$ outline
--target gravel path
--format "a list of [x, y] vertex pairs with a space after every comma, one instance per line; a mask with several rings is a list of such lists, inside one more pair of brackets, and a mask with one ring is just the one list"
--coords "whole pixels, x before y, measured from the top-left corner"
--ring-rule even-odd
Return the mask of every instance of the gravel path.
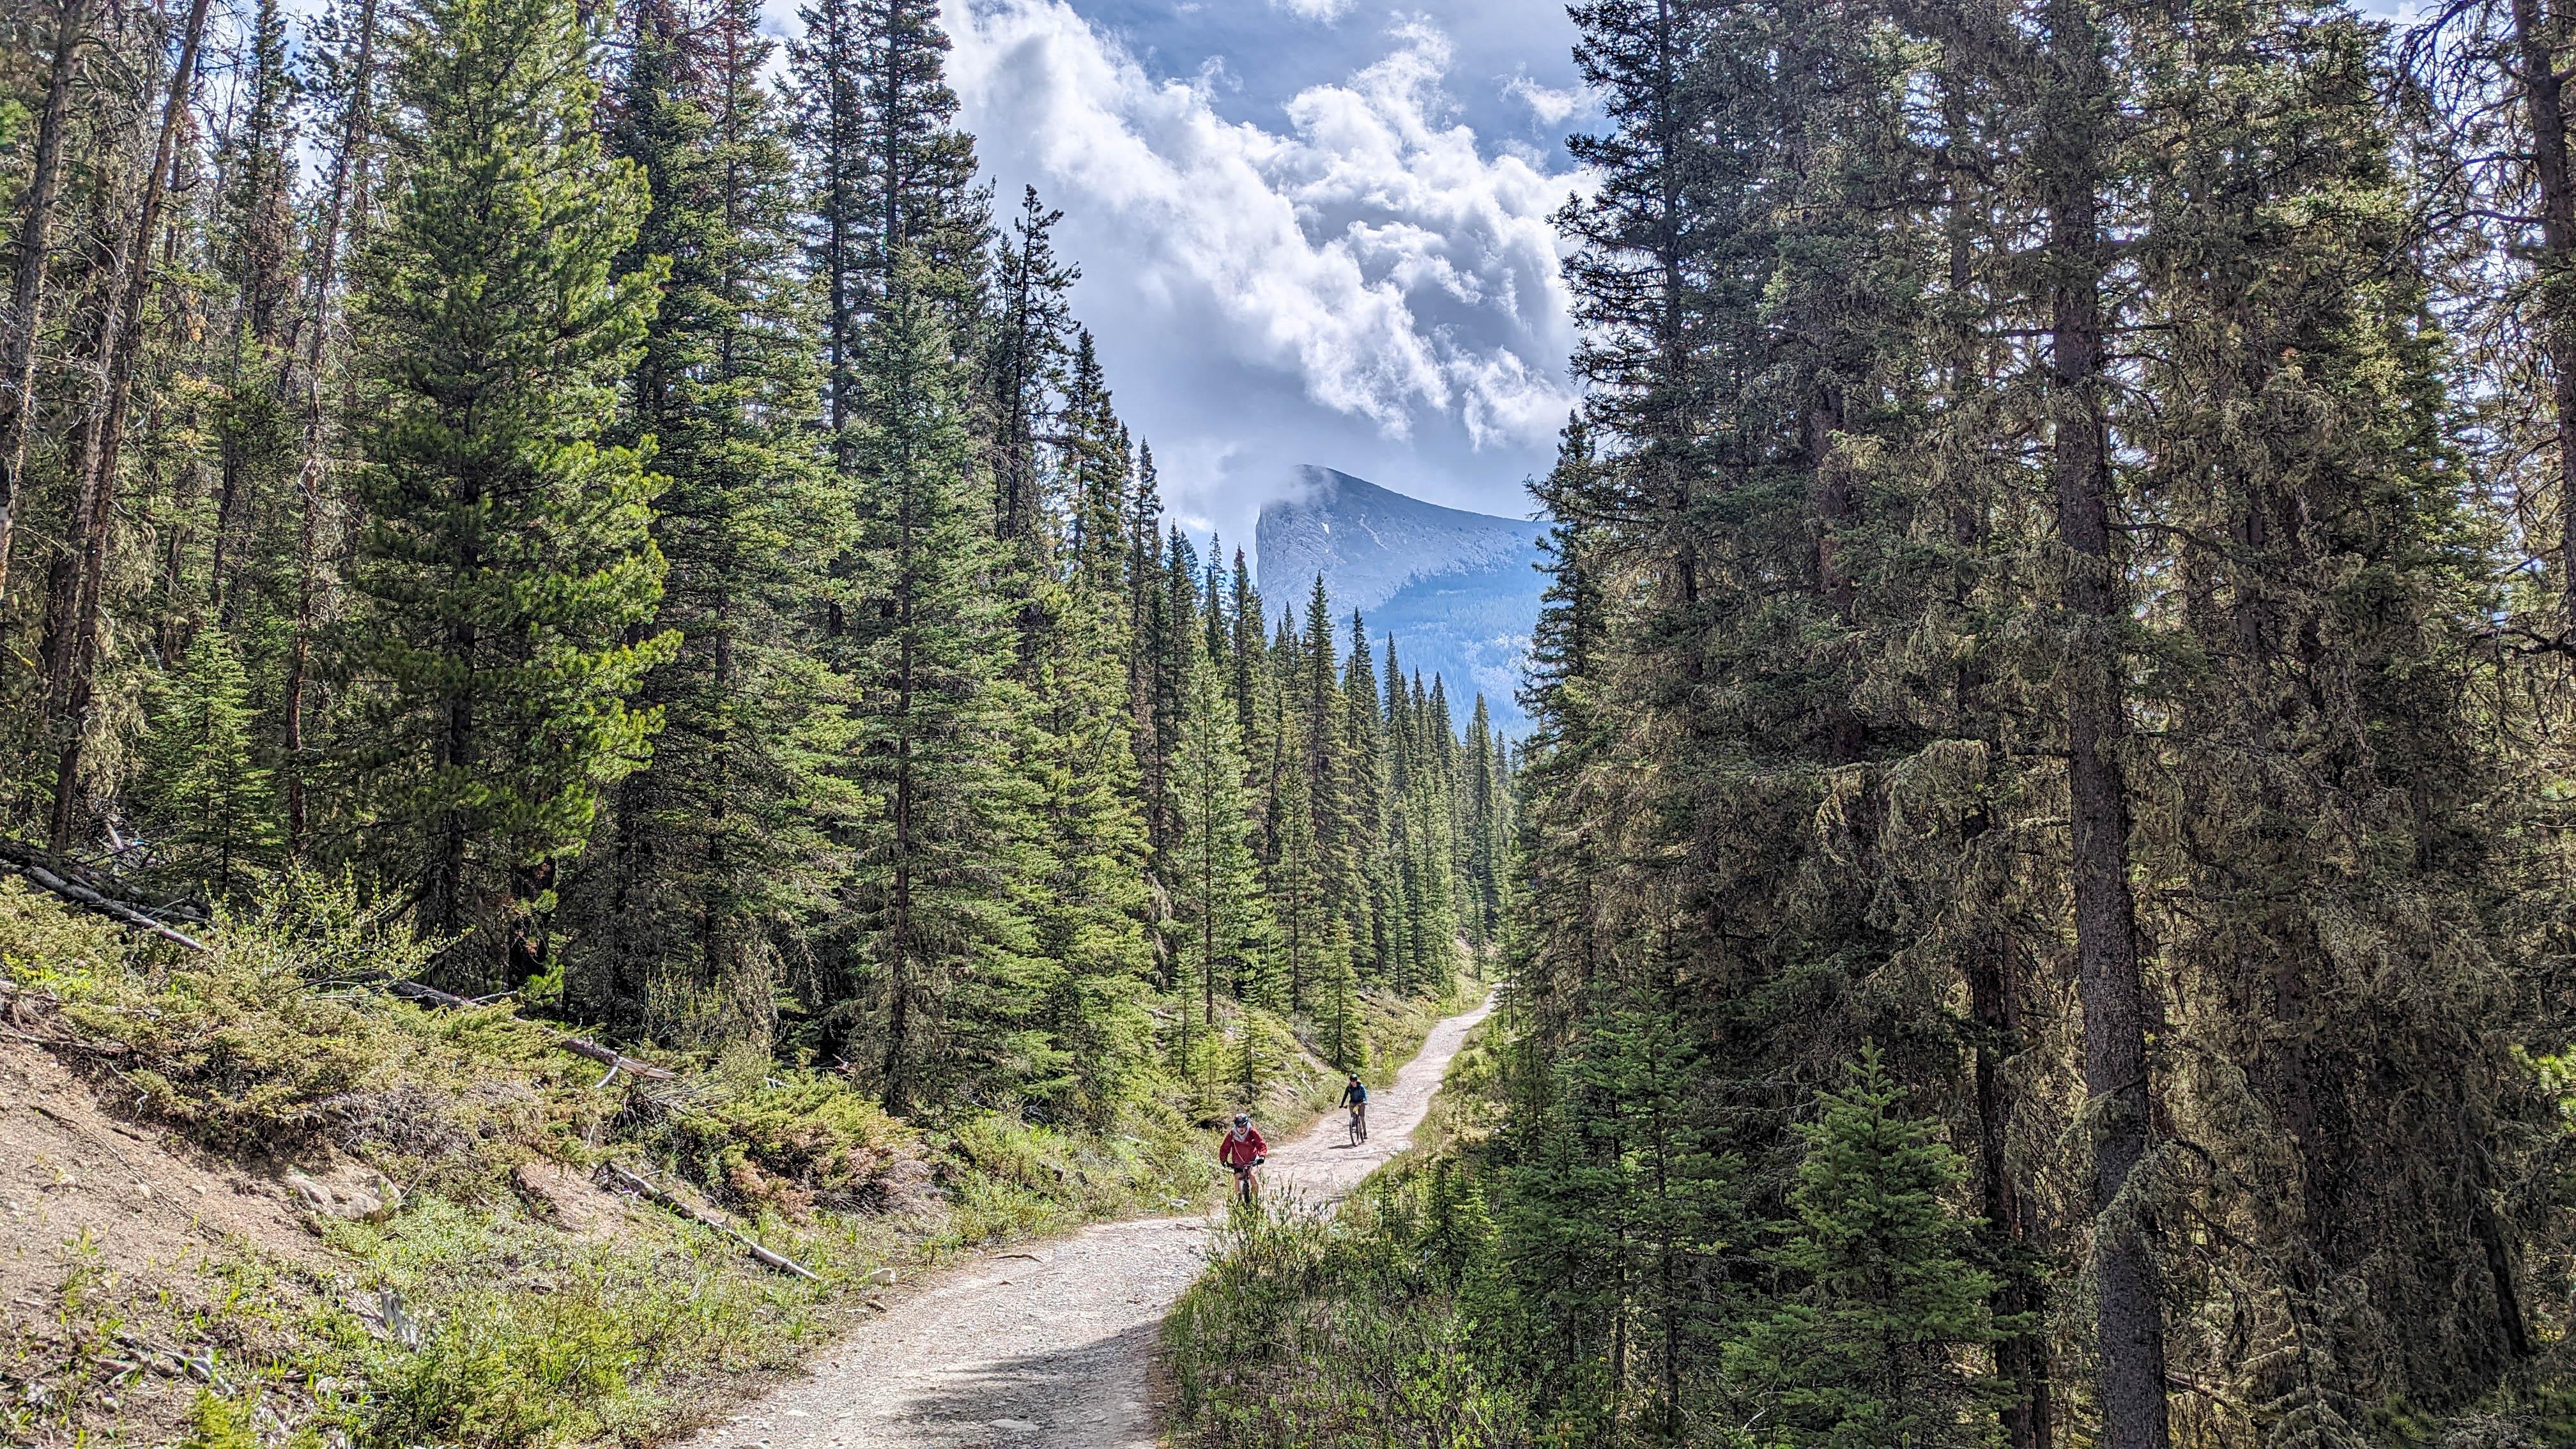
[[[887, 1304], [887, 1312], [821, 1356], [810, 1372], [691, 1441], [688, 1449], [1039, 1449], [1148, 1449], [1156, 1442], [1148, 1399], [1149, 1363], [1161, 1319], [1201, 1268], [1211, 1218], [1138, 1219], [1095, 1227], [1072, 1237], [978, 1260]], [[1372, 1171], [1408, 1147], [1450, 1060], [1491, 1002], [1437, 1024], [1391, 1086], [1373, 1094], [1370, 1141], [1351, 1149], [1341, 1114], [1332, 1112], [1299, 1138], [1271, 1151], [1266, 1188], [1318, 1206], [1337, 1200]]]

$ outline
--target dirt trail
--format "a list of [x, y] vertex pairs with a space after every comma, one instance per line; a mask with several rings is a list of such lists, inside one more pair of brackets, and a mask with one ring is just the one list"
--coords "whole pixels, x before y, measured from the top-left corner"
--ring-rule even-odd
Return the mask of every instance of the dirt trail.
[[[1129, 1220], [977, 1262], [887, 1304], [888, 1311], [823, 1355], [810, 1372], [691, 1441], [690, 1449], [984, 1449], [1023, 1445], [1048, 1449], [1149, 1449], [1155, 1442], [1148, 1399], [1149, 1361], [1161, 1318], [1201, 1269], [1211, 1218]], [[1450, 1060], [1491, 1005], [1439, 1022], [1391, 1086], [1373, 1094], [1370, 1141], [1351, 1149], [1339, 1112], [1271, 1153], [1268, 1188], [1317, 1206], [1338, 1199], [1372, 1171], [1408, 1147]]]

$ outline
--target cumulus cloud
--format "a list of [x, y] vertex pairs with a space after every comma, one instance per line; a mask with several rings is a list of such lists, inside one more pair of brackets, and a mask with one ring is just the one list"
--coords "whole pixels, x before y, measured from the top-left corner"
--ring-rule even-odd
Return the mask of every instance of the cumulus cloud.
[[1356, 0], [1271, 0], [1271, 7], [1289, 12], [1305, 19], [1328, 23], [1335, 22], [1350, 10]]
[[1586, 97], [1582, 90], [1575, 88], [1557, 88], [1544, 85], [1524, 72], [1515, 76], [1502, 87], [1503, 95], [1528, 109], [1536, 123], [1543, 128], [1559, 127], [1585, 105]]
[[[1118, 237], [1118, 255], [1088, 258], [1093, 277], [1115, 268], [1129, 297], [1165, 312], [1188, 339], [1250, 369], [1289, 374], [1308, 399], [1400, 440], [1432, 424], [1463, 429], [1473, 448], [1535, 446], [1547, 438], [1573, 401], [1561, 367], [1573, 339], [1551, 215], [1575, 183], [1521, 152], [1493, 152], [1453, 118], [1442, 88], [1452, 55], [1444, 35], [1420, 21], [1391, 29], [1384, 55], [1342, 80], [1297, 92], [1274, 128], [1221, 116], [1208, 78], [1157, 78], [1120, 42], [1096, 30], [1062, 0], [948, 0], [952, 79], [991, 165], [1014, 190], [1022, 166], [1054, 201]], [[1348, 0], [1278, 0], [1315, 14], [1346, 7]]]

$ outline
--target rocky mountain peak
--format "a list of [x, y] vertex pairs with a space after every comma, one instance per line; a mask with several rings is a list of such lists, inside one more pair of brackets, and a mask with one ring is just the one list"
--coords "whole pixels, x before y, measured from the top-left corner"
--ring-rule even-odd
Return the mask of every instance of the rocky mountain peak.
[[1261, 509], [1256, 528], [1258, 567], [1266, 600], [1274, 615], [1283, 604], [1300, 604], [1317, 574], [1323, 577], [1338, 612], [1360, 609], [1375, 640], [1393, 634], [1406, 667], [1444, 678], [1461, 723], [1480, 691], [1498, 727], [1517, 733], [1524, 723], [1515, 698], [1545, 584], [1539, 545], [1548, 525], [1434, 505], [1328, 467], [1300, 465], [1298, 491]]

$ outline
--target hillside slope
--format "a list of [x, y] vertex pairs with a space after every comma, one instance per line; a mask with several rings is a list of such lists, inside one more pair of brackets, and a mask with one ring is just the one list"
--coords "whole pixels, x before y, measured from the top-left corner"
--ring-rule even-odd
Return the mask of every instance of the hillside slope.
[[[46, 1446], [122, 1443], [536, 1446], [658, 1442], [691, 1429], [870, 1316], [883, 1287], [979, 1249], [1195, 1199], [1212, 1188], [1205, 1131], [1167, 1104], [1146, 1105], [1105, 1131], [1048, 1128], [999, 1111], [899, 1122], [841, 1080], [750, 1055], [655, 1054], [647, 1076], [564, 1050], [564, 1032], [507, 1005], [435, 1010], [382, 989], [416, 961], [408, 939], [309, 877], [259, 911], [206, 927], [204, 954], [149, 940], [0, 877], [0, 1443]], [[1371, 1052], [1391, 1064], [1429, 1024], [1431, 1004], [1370, 1002]], [[1339, 1083], [1298, 1053], [1270, 1099], [1283, 1117], [1322, 1105]], [[810, 1279], [755, 1263], [753, 1240], [809, 1269]]]

